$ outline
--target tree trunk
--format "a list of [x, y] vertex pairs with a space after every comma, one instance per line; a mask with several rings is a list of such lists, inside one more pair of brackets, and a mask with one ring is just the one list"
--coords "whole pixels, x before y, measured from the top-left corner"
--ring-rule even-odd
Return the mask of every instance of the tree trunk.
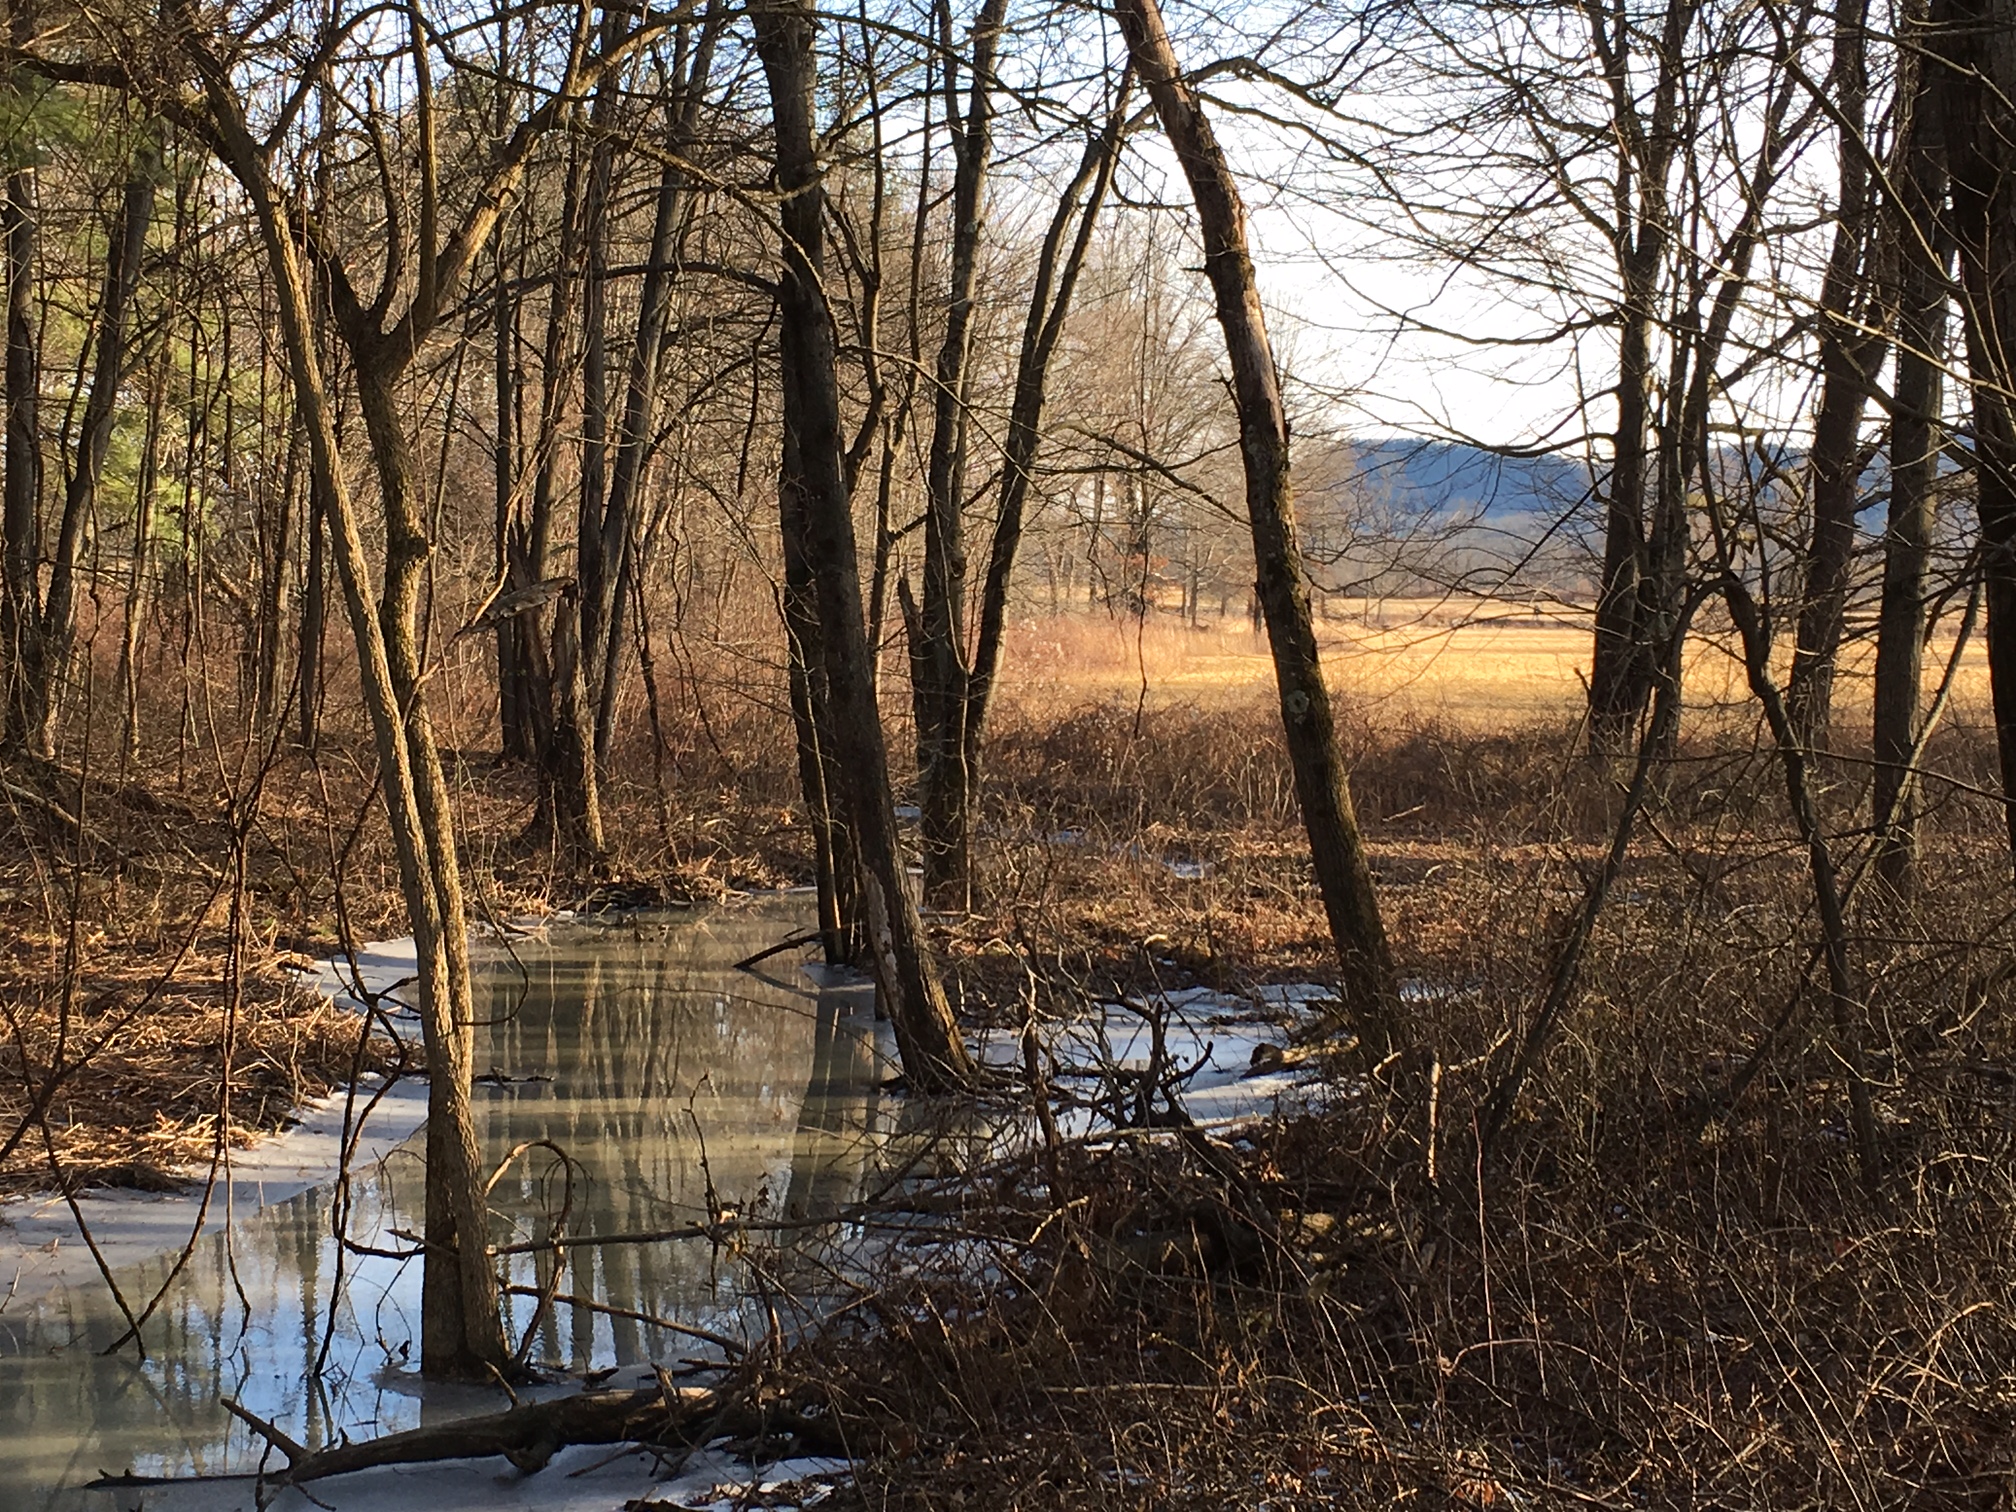
[[[611, 440], [608, 345], [610, 204], [616, 188], [615, 114], [622, 84], [614, 75], [604, 78], [590, 107], [590, 153], [582, 211], [582, 420], [576, 542], [578, 637], [576, 643], [582, 686], [579, 716], [584, 722], [580, 738], [595, 752], [595, 708], [591, 695], [600, 683], [600, 654], [614, 605], [620, 553], [628, 538], [610, 520], [609, 451]], [[618, 22], [611, 6], [603, 5], [601, 26], [604, 45], [616, 34]]]
[[1311, 617], [1296, 533], [1290, 480], [1288, 423], [1247, 244], [1245, 211], [1234, 179], [1193, 90], [1178, 67], [1156, 0], [1119, 0], [1118, 15], [1136, 66], [1178, 157], [1196, 202], [1206, 262], [1232, 371], [1259, 592], [1273, 656], [1285, 732], [1319, 887], [1344, 973], [1341, 996], [1365, 1058], [1376, 1065], [1405, 1046], [1391, 961], [1367, 856], [1355, 819]]
[[165, 407], [166, 355], [158, 346], [146, 393], [146, 410], [138, 474], [135, 486], [133, 543], [128, 565], [128, 581], [123, 605], [117, 679], [121, 690], [123, 717], [122, 750], [129, 756], [138, 754], [140, 747], [139, 671], [140, 627], [148, 599], [160, 458], [161, 424]]
[[[1915, 888], [1916, 819], [1907, 770], [1919, 737], [1926, 611], [1938, 464], [1943, 447], [1944, 366], [1947, 359], [1948, 240], [1942, 216], [1946, 187], [1941, 106], [1929, 89], [1932, 73], [1913, 64], [1916, 80], [1897, 151], [1895, 229], [1898, 262], [1897, 365], [1889, 447], [1891, 496], [1883, 545], [1883, 575], [1876, 655], [1873, 718], [1875, 863], [1878, 875], [1897, 896], [1908, 898]], [[1914, 50], [1922, 47], [1922, 13], [1907, 35]]]
[[[1078, 170], [1059, 200], [1041, 248], [1019, 356], [1001, 480], [964, 719], [965, 762], [970, 782], [978, 779], [981, 742], [1002, 649], [1012, 575], [1022, 539], [1026, 507], [1040, 441], [1047, 377], [1117, 159], [1132, 71], [1118, 89], [1106, 130], [1088, 144]], [[1075, 216], [1078, 225], [1067, 252], [1063, 244]], [[1057, 581], [1051, 573], [1051, 599], [1055, 613]]]
[[1597, 751], [1613, 750], [1645, 709], [1650, 693], [1652, 662], [1642, 617], [1646, 565], [1645, 508], [1649, 406], [1651, 325], [1649, 280], [1628, 276], [1620, 345], [1617, 415], [1607, 489], [1604, 564], [1595, 615], [1595, 634], [1590, 691], [1591, 739]]
[[[802, 489], [788, 485], [780, 490], [780, 512], [787, 517], [781, 531], [784, 572], [781, 610], [787, 638], [788, 676], [800, 784], [814, 846], [815, 881], [822, 947], [828, 965], [859, 965], [866, 957], [860, 914], [859, 859], [841, 808], [842, 784], [828, 736], [833, 723], [825, 641], [819, 619], [816, 583], [804, 550], [807, 537]], [[783, 470], [786, 479], [803, 476], [793, 437], [785, 436]]]
[[782, 224], [781, 339], [780, 368], [787, 450], [795, 450], [797, 475], [780, 478], [780, 496], [798, 489], [803, 507], [781, 509], [785, 529], [800, 529], [825, 635], [825, 663], [831, 699], [829, 740], [842, 772], [846, 810], [865, 873], [865, 912], [879, 993], [894, 1025], [907, 1078], [919, 1090], [941, 1090], [970, 1085], [975, 1073], [937, 976], [907, 882], [890, 797], [886, 747], [869, 675], [869, 657], [841, 434], [836, 344], [823, 289], [823, 208], [813, 107], [815, 14], [803, 0], [762, 0], [750, 10], [773, 107]]
[[[581, 659], [581, 591], [578, 576], [574, 588], [552, 607], [551, 629], [542, 636], [544, 617], [539, 611], [524, 617], [519, 646], [525, 670], [521, 706], [536, 742], [540, 771], [540, 800], [532, 831], [556, 834], [562, 843], [594, 859], [604, 850], [597, 774], [592, 757], [592, 722]], [[534, 449], [538, 459], [529, 519], [512, 529], [512, 587], [529, 588], [546, 579], [558, 482], [556, 472], [566, 401], [566, 369], [581, 244], [581, 173], [578, 159], [570, 162], [563, 189], [558, 260], [551, 288], [543, 347], [539, 430]]]
[[[384, 576], [374, 623], [384, 673], [369, 667], [367, 698], [379, 736], [381, 763], [401, 772], [392, 824], [401, 854], [402, 886], [420, 957], [429, 1075], [425, 1201], [428, 1256], [452, 1256], [454, 1264], [427, 1264], [423, 1277], [422, 1360], [430, 1374], [483, 1378], [506, 1361], [497, 1294], [487, 1255], [488, 1217], [471, 1101], [475, 1021], [466, 920], [449, 798], [421, 679], [417, 615], [425, 564], [431, 548], [415, 489], [413, 462], [396, 387], [401, 364], [355, 340], [357, 389], [378, 478], [387, 536]], [[341, 485], [329, 490], [337, 510], [338, 563], [354, 622], [371, 618], [361, 546], [352, 557]], [[389, 798], [396, 789], [390, 771], [380, 776]], [[360, 654], [369, 637], [360, 630]]]
[[1822, 392], [1815, 420], [1808, 489], [1812, 519], [1805, 588], [1786, 700], [1795, 732], [1808, 746], [1825, 737], [1831, 718], [1831, 701], [1852, 565], [1862, 452], [1860, 432], [1868, 395], [1888, 353], [1888, 339], [1876, 333], [1886, 319], [1876, 265], [1878, 242], [1870, 191], [1865, 132], [1868, 93], [1866, 0], [1841, 0], [1836, 9], [1833, 72], [1830, 88], [1838, 128], [1839, 188], [1833, 244], [1821, 294], [1818, 328]]
[[[286, 456], [280, 487], [274, 503], [272, 527], [262, 548], [261, 587], [257, 633], [258, 661], [255, 711], [257, 728], [263, 732], [273, 728], [281, 712], [281, 673], [284, 663], [285, 627], [289, 614], [297, 494], [301, 492], [301, 437], [291, 425], [284, 425]], [[262, 403], [262, 432], [268, 428]]]
[[[608, 762], [628, 632], [625, 618], [634, 584], [648, 564], [639, 559], [636, 520], [655, 419], [659, 360], [670, 315], [674, 258], [688, 190], [687, 171], [669, 160], [661, 171], [621, 414], [597, 553], [602, 571], [590, 620], [601, 628], [595, 645], [587, 648], [588, 690], [593, 700], [594, 755], [599, 766]], [[675, 157], [686, 152], [697, 131], [699, 101], [706, 88], [723, 8], [711, 4], [689, 55], [684, 28], [677, 44], [672, 93], [679, 104], [669, 149]]]
[[[252, 135], [228, 76], [200, 53], [192, 62], [203, 81], [211, 140], [248, 199], [276, 284], [283, 339], [314, 474], [323, 488], [332, 547], [358, 653], [360, 682], [379, 760], [379, 779], [416, 950], [424, 1046], [430, 1080], [421, 1333], [423, 1369], [432, 1375], [484, 1379], [511, 1368], [488, 1250], [488, 1213], [471, 1101], [474, 1015], [467, 932], [451, 808], [422, 683], [416, 613], [430, 543], [420, 511], [398, 380], [438, 316], [443, 267], [436, 227], [429, 85], [416, 21], [413, 29], [424, 159], [418, 289], [406, 314], [388, 334], [380, 326], [382, 311], [364, 309], [334, 259], [321, 260], [355, 376], [379, 484], [387, 541], [384, 580], [374, 608], [367, 554], [341, 460], [294, 229], [304, 221], [273, 184], [262, 148]], [[509, 189], [510, 159], [450, 244], [459, 260], [479, 252]], [[520, 156], [532, 137], [528, 124], [512, 141]]]
[[[500, 592], [511, 586], [512, 532], [518, 512], [520, 458], [517, 425], [518, 397], [518, 301], [511, 285], [511, 270], [505, 239], [500, 236], [496, 251], [493, 284], [494, 391], [496, 416], [493, 443], [493, 575]], [[496, 627], [495, 658], [501, 755], [508, 761], [528, 761], [535, 752], [526, 715], [522, 615], [501, 617]]]
[[[5, 351], [4, 532], [4, 581], [0, 584], [0, 654], [4, 654], [4, 708], [0, 708], [0, 744], [29, 743], [47, 730], [35, 687], [41, 612], [40, 560], [42, 555], [40, 501], [43, 464], [39, 411], [40, 370], [33, 287], [38, 259], [38, 208], [31, 127], [25, 106], [35, 83], [18, 71], [9, 86], [23, 120], [0, 202], [0, 240], [4, 240], [7, 292]], [[17, 49], [33, 40], [34, 18], [30, 0], [15, 0], [9, 14], [10, 40]]]
[[[1663, 607], [1677, 606], [1678, 583], [1663, 583], [1655, 555], [1659, 525], [1647, 517], [1648, 494], [1656, 483], [1657, 459], [1652, 446], [1653, 347], [1661, 273], [1669, 242], [1667, 178], [1676, 148], [1682, 44], [1696, 0], [1667, 0], [1658, 57], [1638, 61], [1630, 56], [1630, 37], [1621, 18], [1614, 33], [1606, 28], [1606, 11], [1590, 6], [1591, 40], [1608, 89], [1618, 157], [1613, 192], [1617, 225], [1614, 248], [1621, 288], [1617, 412], [1606, 504], [1605, 554], [1596, 612], [1589, 704], [1592, 747], [1599, 753], [1615, 749], [1647, 710], [1655, 679], [1668, 664], [1656, 643], [1655, 621]], [[1649, 116], [1643, 116], [1632, 90], [1632, 70], [1648, 63], [1657, 72]]]
[[2016, 415], [2012, 415], [2010, 383], [2016, 376], [2016, 178], [2007, 146], [2016, 131], [2016, 0], [1934, 0], [1930, 38], [1938, 77], [1935, 90], [1944, 100], [1953, 225], [1961, 269], [1961, 299], [1975, 430], [1976, 481], [1985, 591], [1988, 659], [2006, 818], [2012, 857], [2016, 857]]
[[932, 433], [927, 455], [925, 532], [922, 590], [912, 654], [925, 893], [937, 905], [964, 913], [972, 904], [970, 813], [972, 795], [965, 729], [970, 675], [965, 602], [967, 567], [964, 521], [972, 329], [987, 174], [991, 159], [994, 67], [1006, 0], [984, 0], [972, 31], [969, 95], [963, 120], [958, 110], [949, 5], [941, 0], [948, 122], [955, 154], [946, 322], [934, 370]]
[[20, 725], [9, 733], [34, 750], [49, 751], [57, 691], [68, 667], [75, 634], [76, 581], [87, 522], [92, 517], [111, 439], [119, 390], [125, 375], [127, 325], [140, 273], [160, 169], [159, 149], [148, 142], [135, 150], [119, 209], [113, 220], [100, 302], [94, 370], [78, 439], [75, 466], [69, 475], [47, 589], [17, 669]]

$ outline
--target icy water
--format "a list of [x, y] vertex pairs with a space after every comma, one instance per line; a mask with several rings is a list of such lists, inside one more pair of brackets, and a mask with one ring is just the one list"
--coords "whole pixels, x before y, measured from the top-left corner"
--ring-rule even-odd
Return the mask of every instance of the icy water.
[[[484, 951], [478, 1057], [478, 1103], [492, 1160], [529, 1141], [550, 1141], [572, 1160], [572, 1189], [544, 1146], [521, 1155], [492, 1193], [499, 1243], [544, 1237], [564, 1201], [571, 1234], [639, 1233], [678, 1226], [727, 1210], [798, 1218], [836, 1211], [877, 1181], [886, 1136], [876, 1089], [883, 1074], [867, 988], [815, 988], [791, 951], [748, 973], [731, 965], [805, 925], [808, 905], [797, 897], [695, 914], [553, 928], [548, 937]], [[419, 1263], [341, 1251], [332, 1233], [337, 1195], [328, 1186], [247, 1214], [204, 1240], [144, 1331], [146, 1353], [104, 1351], [125, 1327], [106, 1286], [96, 1280], [0, 1309], [0, 1509], [124, 1509], [147, 1504], [145, 1493], [79, 1490], [102, 1471], [179, 1475], [247, 1471], [261, 1446], [218, 1405], [228, 1395], [308, 1444], [389, 1431], [500, 1404], [485, 1391], [421, 1389], [417, 1378]], [[815, 1297], [821, 1272], [803, 1255], [809, 1228], [729, 1254], [697, 1240], [575, 1249], [559, 1291], [737, 1339], [760, 1336], [767, 1318], [751, 1295]], [[564, 1303], [535, 1320], [533, 1298], [512, 1295], [506, 1324], [515, 1343], [530, 1329], [534, 1361], [574, 1371], [705, 1356], [711, 1347], [636, 1318]], [[347, 1228], [351, 1241], [386, 1251], [405, 1248], [393, 1232], [419, 1228], [419, 1138], [353, 1176]], [[173, 1257], [160, 1257], [117, 1276], [135, 1307], [159, 1289]], [[536, 1290], [547, 1278], [532, 1255], [512, 1258], [512, 1283]]]

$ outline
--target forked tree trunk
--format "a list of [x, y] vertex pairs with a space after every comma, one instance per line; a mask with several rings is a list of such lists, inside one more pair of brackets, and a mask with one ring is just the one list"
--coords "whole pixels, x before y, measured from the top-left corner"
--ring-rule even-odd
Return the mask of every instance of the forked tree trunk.
[[1192, 189], [1203, 239], [1205, 259], [1232, 371], [1259, 594], [1271, 646], [1284, 727], [1317, 879], [1343, 970], [1342, 1000], [1365, 1057], [1376, 1064], [1404, 1047], [1391, 960], [1367, 856], [1356, 822], [1311, 618], [1295, 527], [1286, 414], [1248, 248], [1245, 211], [1235, 180], [1193, 90], [1178, 67], [1156, 0], [1118, 0], [1118, 15], [1135, 64]]
[[[415, 943], [430, 1084], [427, 1130], [426, 1238], [422, 1302], [422, 1363], [430, 1374], [483, 1379], [508, 1365], [496, 1287], [489, 1269], [487, 1219], [471, 1101], [473, 998], [452, 835], [444, 833], [445, 787], [422, 700], [401, 698], [401, 681], [412, 694], [417, 667], [409, 606], [418, 575], [410, 558], [415, 544], [410, 517], [387, 520], [393, 538], [382, 618], [372, 600], [369, 565], [342, 464], [301, 268], [290, 230], [248, 133], [231, 130], [228, 115], [218, 131], [227, 161], [252, 202], [278, 292], [282, 332], [313, 471], [327, 511], [326, 524], [359, 656], [360, 679], [380, 762], [380, 781]], [[374, 395], [360, 370], [368, 411], [397, 405], [381, 381]]]
[[906, 1076], [921, 1091], [969, 1086], [975, 1073], [938, 979], [905, 874], [889, 788], [886, 746], [872, 686], [841, 429], [836, 344], [822, 284], [824, 199], [815, 147], [813, 44], [816, 16], [804, 0], [761, 0], [750, 12], [772, 102], [781, 206], [783, 275], [780, 286], [780, 372], [787, 446], [798, 472], [780, 478], [780, 498], [796, 489], [800, 507], [781, 509], [783, 528], [800, 530], [822, 624], [832, 727], [827, 734], [844, 783], [844, 806], [864, 871], [866, 925], [879, 993], [895, 1028]]
[[[385, 672], [369, 668], [366, 691], [375, 729], [385, 719], [391, 727], [379, 733], [381, 766], [389, 748], [403, 771], [392, 823], [401, 853], [402, 890], [411, 915], [418, 902], [425, 922], [415, 921], [424, 1009], [432, 1018], [426, 1046], [430, 1080], [426, 1143], [426, 1231], [429, 1251], [452, 1255], [454, 1264], [427, 1266], [423, 1276], [422, 1361], [429, 1373], [482, 1379], [506, 1364], [496, 1283], [490, 1268], [487, 1206], [471, 1101], [475, 1018], [466, 919], [448, 790], [421, 682], [417, 608], [430, 546], [414, 483], [413, 459], [402, 421], [396, 384], [401, 365], [359, 345], [356, 382], [378, 477], [387, 538], [384, 577], [374, 620]], [[346, 537], [347, 500], [340, 484], [329, 491], [336, 504], [338, 566], [353, 621], [370, 616], [365, 562]]]
[[932, 434], [927, 455], [925, 533], [921, 604], [912, 621], [912, 665], [919, 765], [919, 795], [925, 893], [937, 905], [963, 912], [972, 904], [970, 827], [972, 792], [966, 732], [970, 675], [966, 609], [967, 554], [964, 523], [971, 352], [976, 281], [984, 224], [986, 179], [991, 160], [994, 70], [1006, 0], [984, 0], [972, 32], [969, 89], [964, 117], [958, 112], [949, 5], [940, 8], [947, 73], [947, 116], [955, 154], [946, 323], [934, 370]]
[[[417, 609], [429, 547], [404, 420], [400, 380], [500, 219], [534, 144], [623, 54], [662, 32], [663, 21], [648, 21], [589, 64], [578, 28], [557, 93], [524, 119], [493, 157], [458, 226], [442, 237], [427, 42], [415, 11], [409, 16], [421, 169], [415, 288], [404, 314], [387, 329], [385, 308], [365, 308], [337, 255], [317, 239], [317, 227], [274, 185], [266, 151], [252, 133], [230, 75], [199, 47], [188, 61], [202, 83], [204, 112], [190, 115], [238, 181], [257, 223], [279, 297], [282, 333], [314, 473], [325, 490], [330, 535], [358, 653], [360, 682], [378, 753], [380, 783], [416, 948], [425, 1048], [430, 1076], [422, 1317], [422, 1368], [435, 1375], [486, 1378], [510, 1369], [488, 1244], [488, 1211], [470, 1100], [474, 1021], [467, 931], [450, 801], [421, 678]], [[296, 235], [302, 226], [326, 280], [355, 375], [380, 489], [387, 542], [383, 584], [374, 607], [360, 523], [348, 493]], [[393, 288], [403, 269], [403, 243], [395, 235], [384, 284]], [[203, 32], [185, 5], [174, 18], [193, 37]]]
[[[1089, 143], [1078, 169], [1058, 202], [1040, 251], [1017, 368], [997, 507], [964, 714], [965, 767], [969, 784], [977, 784], [985, 723], [1002, 651], [1012, 576], [1022, 540], [1025, 511], [1040, 442], [1048, 374], [1117, 158], [1131, 84], [1131, 69], [1118, 90], [1107, 128]], [[1064, 245], [1076, 219], [1076, 231], [1067, 250]]]

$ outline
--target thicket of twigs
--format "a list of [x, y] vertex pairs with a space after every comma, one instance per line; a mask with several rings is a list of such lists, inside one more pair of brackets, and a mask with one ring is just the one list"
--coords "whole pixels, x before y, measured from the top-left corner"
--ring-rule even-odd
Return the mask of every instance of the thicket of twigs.
[[[1851, 1144], [1841, 1062], [1827, 1032], [1805, 855], [1791, 840], [1772, 752], [1734, 715], [1704, 719], [1663, 774], [1644, 834], [1592, 941], [1580, 995], [1502, 1139], [1479, 1157], [1479, 1107], [1536, 1005], [1618, 800], [1614, 776], [1587, 762], [1568, 728], [1479, 737], [1434, 727], [1359, 746], [1357, 780], [1430, 1064], [1407, 1096], [1368, 1091], [1347, 1057], [1335, 1064], [1326, 1107], [1234, 1134], [1132, 1130], [1016, 1159], [978, 1181], [958, 1239], [923, 1254], [875, 1299], [872, 1350], [836, 1340], [805, 1370], [837, 1373], [836, 1398], [872, 1420], [909, 1425], [869, 1467], [867, 1506], [1748, 1506], [2009, 1506], [2016, 1361], [2010, 1294], [2016, 1082], [1996, 811], [1964, 792], [1965, 774], [1993, 758], [1979, 734], [1949, 735], [1936, 760], [1960, 781], [1936, 793], [1919, 899], [1907, 910], [1857, 882], [1854, 950], [1868, 1005], [1864, 1066], [1874, 1089], [1882, 1165], [1865, 1173]], [[1056, 997], [1183, 972], [1231, 986], [1320, 961], [1322, 936], [1268, 766], [1278, 760], [1241, 713], [1149, 716], [1143, 739], [1109, 709], [1006, 735], [998, 769], [1040, 840], [997, 850], [1000, 914]], [[1845, 822], [1867, 767], [1849, 750], [1827, 764], [1829, 802]], [[1177, 878], [1159, 863], [1171, 854], [1208, 863], [1203, 878]], [[1858, 837], [1833, 833], [1853, 876]]]
[[[1579, 994], [1500, 1142], [1479, 1161], [1478, 1108], [1536, 1002], [1621, 798], [1569, 725], [1483, 735], [1425, 722], [1396, 734], [1352, 730], [1357, 786], [1427, 1062], [1406, 1088], [1372, 1090], [1342, 1054], [1314, 1111], [1224, 1135], [1136, 1129], [1026, 1152], [974, 1177], [953, 1238], [877, 1249], [875, 1298], [778, 1368], [823, 1386], [867, 1453], [858, 1495], [872, 1506], [1375, 1505], [1418, 1495], [1426, 1505], [2008, 1505], [2016, 1382], [2010, 1304], [2016, 1070], [1995, 807], [1968, 789], [1993, 758], [1985, 735], [1961, 725], [1933, 751], [1921, 897], [1904, 909], [1858, 879], [1852, 898], [1883, 1165], [1859, 1170], [1816, 970], [1816, 924], [1769, 744], [1738, 713], [1705, 711], [1663, 769], [1623, 879], [1594, 932]], [[51, 1064], [72, 1065], [46, 1114], [66, 1180], [145, 1182], [212, 1149], [220, 1110], [239, 1138], [349, 1071], [358, 1035], [283, 969], [304, 951], [390, 927], [397, 909], [362, 746], [331, 737], [313, 761], [283, 747], [186, 768], [9, 766], [4, 1121], [20, 1127]], [[1321, 977], [1330, 958], [1274, 733], [1257, 708], [1065, 703], [1034, 696], [1001, 711], [983, 827], [986, 909], [937, 928], [970, 1012], [1013, 1021], [1033, 973], [1039, 1014], [1076, 1012], [1090, 990]], [[775, 710], [748, 699], [689, 714], [672, 753], [619, 764], [617, 863], [581, 877], [526, 836], [534, 796], [523, 774], [465, 750], [455, 771], [484, 908], [678, 896], [795, 880], [807, 865]], [[1868, 767], [1847, 749], [1824, 765], [1833, 839], [1856, 876], [1855, 802]], [[9, 1186], [51, 1179], [37, 1116], [7, 1160]]]

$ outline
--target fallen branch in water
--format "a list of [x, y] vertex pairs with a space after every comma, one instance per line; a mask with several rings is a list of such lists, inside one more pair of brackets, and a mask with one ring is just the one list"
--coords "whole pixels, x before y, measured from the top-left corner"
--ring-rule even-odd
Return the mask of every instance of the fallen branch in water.
[[737, 971], [749, 970], [762, 962], [792, 949], [819, 941], [822, 936], [816, 931], [794, 933], [783, 940], [736, 962], [731, 969]]
[[[525, 1474], [541, 1469], [563, 1446], [678, 1439], [686, 1426], [714, 1423], [724, 1407], [724, 1392], [712, 1387], [675, 1387], [664, 1382], [642, 1390], [590, 1391], [550, 1400], [524, 1403], [504, 1411], [311, 1450], [228, 1397], [221, 1404], [287, 1459], [286, 1469], [262, 1478], [278, 1484], [298, 1484], [365, 1469], [441, 1460], [501, 1456]], [[91, 1489], [173, 1484], [177, 1478], [102, 1474]]]
[[800, 1410], [776, 1399], [749, 1401], [746, 1385], [679, 1387], [661, 1370], [655, 1386], [627, 1391], [587, 1391], [563, 1397], [514, 1405], [507, 1410], [311, 1450], [229, 1397], [221, 1404], [287, 1460], [282, 1471], [229, 1476], [163, 1477], [103, 1474], [86, 1489], [110, 1489], [229, 1480], [257, 1480], [276, 1485], [297, 1485], [348, 1473], [393, 1465], [501, 1456], [526, 1475], [542, 1469], [563, 1447], [630, 1443], [693, 1445], [724, 1435], [740, 1439], [790, 1433], [805, 1447], [824, 1452], [846, 1452], [834, 1414]]

